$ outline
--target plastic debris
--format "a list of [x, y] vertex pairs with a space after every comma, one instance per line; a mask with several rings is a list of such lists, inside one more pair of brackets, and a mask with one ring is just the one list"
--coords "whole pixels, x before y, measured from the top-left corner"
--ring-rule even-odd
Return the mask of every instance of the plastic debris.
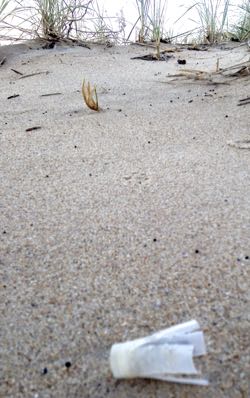
[[197, 321], [192, 319], [191, 321], [174, 326], [163, 330], [146, 337], [123, 343], [114, 344], [111, 348], [110, 357], [110, 365], [113, 376], [118, 379], [125, 378], [148, 378], [180, 383], [208, 386], [208, 380], [200, 378], [200, 374], [195, 367], [192, 357], [197, 357], [206, 354], [206, 348], [203, 334]]

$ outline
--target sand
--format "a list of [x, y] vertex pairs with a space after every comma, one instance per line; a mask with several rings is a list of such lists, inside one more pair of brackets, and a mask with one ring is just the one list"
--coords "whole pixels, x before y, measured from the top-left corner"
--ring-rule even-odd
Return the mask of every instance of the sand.
[[[151, 49], [134, 46], [109, 48], [102, 46], [88, 48], [59, 46], [44, 51], [38, 43], [32, 43], [0, 48], [0, 60], [6, 55], [6, 63], [0, 67], [1, 124], [0, 147], [1, 217], [0, 222], [0, 397], [66, 398], [71, 397], [154, 398], [247, 398], [249, 393], [250, 360], [249, 337], [250, 193], [250, 151], [227, 143], [249, 139], [250, 105], [238, 106], [238, 101], [250, 95], [249, 78], [237, 79], [227, 85], [210, 85], [206, 82], [177, 80], [169, 84], [168, 74], [173, 74], [185, 67], [213, 71], [219, 56], [221, 68], [250, 59], [247, 47], [219, 47], [203, 51], [182, 51], [166, 62], [131, 60], [133, 56], [147, 54]], [[196, 318], [205, 332], [208, 353], [199, 363], [211, 384], [207, 387], [187, 386], [148, 380], [117, 381], [112, 378], [108, 363], [109, 351], [113, 343], [144, 336], [160, 329]], [[80, 91], [83, 77], [96, 84], [101, 111], [97, 113], [85, 107]], [[176, 64], [179, 57], [188, 61], [184, 66]]]

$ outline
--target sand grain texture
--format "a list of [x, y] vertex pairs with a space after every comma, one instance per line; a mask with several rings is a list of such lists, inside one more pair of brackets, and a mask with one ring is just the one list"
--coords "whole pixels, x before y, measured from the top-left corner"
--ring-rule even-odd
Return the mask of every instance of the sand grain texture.
[[[250, 150], [229, 146], [228, 141], [249, 140], [249, 105], [237, 107], [238, 100], [249, 95], [249, 79], [240, 79], [229, 85], [213, 86], [203, 82], [175, 82], [169, 85], [167, 75], [181, 70], [182, 66], [177, 64], [178, 57], [187, 59], [187, 68], [214, 69], [219, 55], [221, 67], [246, 60], [249, 54], [243, 47], [228, 50], [212, 49], [206, 52], [183, 51], [167, 62], [144, 62], [130, 58], [152, 51], [134, 46], [119, 48], [94, 47], [90, 49], [58, 47], [52, 50], [29, 49], [26, 44], [15, 47], [0, 48], [0, 58], [6, 57], [6, 63], [0, 67], [0, 101], [1, 105], [0, 158], [1, 209], [0, 232], [0, 397], [46, 398], [56, 397], [183, 398], [247, 398], [249, 393], [249, 323], [250, 207]], [[108, 364], [109, 351], [112, 343], [136, 338], [189, 319], [198, 319], [205, 333], [209, 353], [200, 362], [211, 383], [209, 387], [193, 387], [146, 380], [117, 381], [112, 378]], [[80, 91], [83, 78], [96, 85], [102, 112], [94, 112], [85, 107]], [[10, 69], [26, 74], [40, 73], [25, 79]], [[54, 96], [43, 96], [52, 93], [62, 93]], [[42, 127], [28, 131], [31, 127]]]

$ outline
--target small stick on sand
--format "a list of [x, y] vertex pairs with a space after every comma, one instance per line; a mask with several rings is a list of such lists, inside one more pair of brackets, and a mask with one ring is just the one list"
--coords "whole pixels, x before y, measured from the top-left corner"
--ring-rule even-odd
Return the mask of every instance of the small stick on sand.
[[12, 71], [17, 74], [22, 75], [23, 75], [23, 73], [17, 70], [11, 68]]
[[46, 97], [51, 96], [62, 95], [62, 93], [58, 92], [54, 93], [52, 93], [44, 94], [40, 95], [40, 97]]
[[250, 104], [250, 97], [247, 97], [243, 99], [240, 99], [237, 105], [237, 106], [241, 106], [245, 105]]
[[217, 58], [216, 67], [216, 72], [219, 72], [219, 58]]
[[0, 62], [0, 66], [2, 66], [6, 61], [6, 57], [2, 58], [2, 60]]
[[20, 96], [19, 94], [15, 94], [13, 95], [12, 95], [8, 97], [7, 98], [7, 99], [11, 99], [16, 98]]
[[26, 75], [21, 76], [19, 79], [22, 79], [38, 75], [43, 74], [47, 74], [51, 72], [47, 71], [44, 71], [46, 72], [38, 72]]
[[36, 126], [28, 128], [24, 131], [29, 132], [34, 130], [38, 130], [41, 129], [41, 126]]

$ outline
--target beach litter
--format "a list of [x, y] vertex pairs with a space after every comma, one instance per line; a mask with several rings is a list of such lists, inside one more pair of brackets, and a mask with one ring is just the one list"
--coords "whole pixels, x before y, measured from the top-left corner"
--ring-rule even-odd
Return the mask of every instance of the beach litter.
[[196, 368], [193, 361], [193, 357], [198, 357], [206, 354], [206, 349], [203, 332], [200, 329], [199, 323], [195, 320], [176, 325], [158, 332], [146, 337], [123, 343], [116, 343], [111, 347], [110, 358], [110, 365], [113, 376], [118, 379], [141, 378], [147, 378], [161, 380], [171, 382], [207, 386], [209, 381], [200, 377], [200, 373]]

